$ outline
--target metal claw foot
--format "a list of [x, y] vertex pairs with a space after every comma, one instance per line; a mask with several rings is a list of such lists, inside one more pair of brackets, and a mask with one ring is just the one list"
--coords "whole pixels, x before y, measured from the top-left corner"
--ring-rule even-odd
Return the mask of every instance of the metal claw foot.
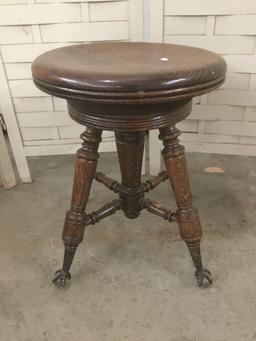
[[[212, 276], [209, 270], [205, 269], [201, 269], [203, 270], [196, 270], [195, 275], [197, 282], [198, 286], [201, 287], [202, 287], [205, 282], [206, 286], [210, 285], [213, 281]], [[204, 280], [205, 278], [207, 281], [206, 283]]]
[[58, 270], [57, 270], [53, 277], [52, 282], [57, 285], [59, 284], [61, 287], [65, 287], [66, 283], [66, 281], [71, 279], [71, 275], [70, 272], [66, 272], [62, 269]]

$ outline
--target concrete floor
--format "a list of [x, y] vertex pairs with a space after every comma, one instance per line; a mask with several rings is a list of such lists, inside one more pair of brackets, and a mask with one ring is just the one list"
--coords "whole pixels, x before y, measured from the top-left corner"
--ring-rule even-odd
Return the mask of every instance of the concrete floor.
[[[199, 208], [204, 234], [202, 245], [204, 263], [213, 272], [214, 284], [209, 289], [199, 289], [194, 281], [192, 263], [186, 247], [180, 239], [177, 227], [145, 212], [136, 220], [128, 220], [119, 212], [87, 230], [84, 242], [78, 249], [72, 269], [72, 280], [66, 289], [58, 289], [51, 282], [52, 273], [61, 266], [63, 250], [61, 235], [64, 214], [69, 205], [74, 157], [69, 156], [34, 158], [29, 161], [35, 183], [28, 185], [19, 185], [11, 191], [0, 190], [0, 215], [1, 219], [0, 240], [0, 341], [55, 341], [77, 340], [96, 341], [239, 341], [256, 340], [256, 158], [191, 154], [188, 158], [195, 205]], [[89, 210], [97, 208], [116, 196], [96, 182], [89, 203]], [[100, 169], [117, 178], [119, 172], [115, 154], [103, 154], [99, 165]], [[167, 182], [148, 195], [171, 207], [175, 207]], [[225, 174], [207, 174], [202, 171], [207, 166], [219, 166], [225, 170]]]

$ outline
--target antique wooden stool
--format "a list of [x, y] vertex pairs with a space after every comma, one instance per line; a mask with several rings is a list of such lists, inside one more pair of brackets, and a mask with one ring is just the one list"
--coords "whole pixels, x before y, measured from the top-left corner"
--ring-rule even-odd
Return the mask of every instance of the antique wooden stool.
[[[77, 246], [82, 242], [85, 228], [112, 214], [121, 209], [128, 218], [133, 219], [139, 216], [141, 210], [145, 209], [169, 221], [178, 223], [180, 234], [188, 246], [196, 270], [195, 276], [199, 286], [212, 283], [211, 273], [203, 267], [200, 252], [201, 228], [197, 210], [193, 208], [183, 146], [179, 144], [180, 131], [175, 127], [176, 123], [186, 118], [191, 113], [192, 97], [201, 95], [219, 87], [225, 79], [226, 67], [225, 61], [219, 56], [209, 51], [184, 46], [152, 43], [124, 43], [108, 43], [84, 44], [60, 48], [44, 53], [35, 60], [32, 66], [33, 79], [36, 86], [45, 92], [67, 100], [69, 113], [72, 119], [86, 127], [85, 132], [81, 134], [82, 146], [77, 153], [71, 208], [67, 213], [62, 237], [65, 245], [63, 268], [55, 273], [53, 281], [63, 286], [71, 276], [69, 272]], [[159, 137], [163, 142], [164, 147], [162, 153], [167, 170], [141, 184], [141, 173], [145, 132], [152, 129], [159, 129], [160, 133]], [[96, 173], [97, 160], [99, 156], [97, 152], [103, 130], [114, 131], [122, 179], [120, 184], [101, 173]], [[119, 195], [117, 199], [107, 204], [98, 210], [89, 214], [85, 210], [91, 187], [94, 178]], [[178, 209], [174, 212], [164, 208], [158, 203], [144, 197], [144, 194], [169, 178], [176, 200]]]

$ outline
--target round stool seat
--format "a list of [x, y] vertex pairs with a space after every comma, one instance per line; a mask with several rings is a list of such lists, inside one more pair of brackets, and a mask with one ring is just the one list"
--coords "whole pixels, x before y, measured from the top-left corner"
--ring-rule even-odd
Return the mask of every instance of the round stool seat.
[[201, 49], [178, 45], [151, 43], [125, 43], [107, 43], [85, 44], [63, 47], [44, 53], [35, 60], [32, 66], [33, 79], [36, 85], [44, 91], [59, 97], [91, 101], [122, 103], [126, 102], [133, 103], [159, 103], [165, 101], [174, 101], [188, 99], [210, 91], [218, 87], [224, 81], [226, 69], [225, 61], [215, 53]]

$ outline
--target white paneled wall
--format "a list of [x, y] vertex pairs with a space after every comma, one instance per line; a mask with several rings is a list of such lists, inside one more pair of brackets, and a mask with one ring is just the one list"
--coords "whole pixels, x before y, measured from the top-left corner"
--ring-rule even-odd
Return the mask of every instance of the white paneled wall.
[[[70, 44], [85, 42], [118, 41], [143, 41], [143, 0], [82, 0], [0, 0], [0, 49], [1, 53], [0, 66], [0, 84], [1, 106], [8, 129], [9, 136], [14, 152], [16, 161], [21, 178], [23, 182], [31, 181], [26, 161], [26, 156], [72, 153], [79, 147], [79, 136], [83, 128], [70, 119], [68, 115], [65, 100], [51, 97], [37, 89], [32, 82], [31, 73], [31, 63], [37, 56], [45, 51]], [[104, 132], [100, 151], [110, 151], [115, 149], [113, 133]]]
[[[150, 32], [151, 41], [159, 41], [187, 45], [209, 49], [223, 55], [228, 65], [228, 70], [226, 82], [219, 90], [204, 96], [194, 102], [193, 111], [187, 120], [178, 125], [184, 133], [182, 139], [188, 151], [210, 152], [228, 154], [256, 155], [256, 0], [250, 0], [162, 0], [156, 1], [150, 0], [150, 12], [156, 14], [151, 17]], [[160, 144], [157, 138], [157, 132], [152, 132], [150, 136], [151, 144], [151, 173], [159, 171], [160, 159]]]
[[[32, 83], [30, 67], [34, 58], [47, 50], [70, 44], [86, 42], [143, 40], [143, 20], [149, 31], [145, 35], [149, 40], [203, 47], [222, 54], [228, 63], [227, 81], [219, 90], [194, 100], [193, 112], [190, 117], [179, 125], [184, 133], [182, 138], [188, 151], [193, 151], [250, 155], [256, 155], [256, 0], [98, 0], [0, 0], [0, 100], [15, 158], [22, 181], [29, 181], [30, 177], [25, 156], [70, 153], [74, 152], [79, 144], [79, 135], [82, 128], [74, 123], [68, 116], [65, 101], [47, 95], [36, 88]], [[157, 138], [157, 132], [151, 132], [150, 137], [150, 150], [151, 172], [158, 171], [160, 163], [160, 145]], [[104, 141], [101, 147], [103, 151], [113, 150], [114, 146], [113, 134], [105, 132]], [[143, 1], [148, 9], [143, 16]]]

